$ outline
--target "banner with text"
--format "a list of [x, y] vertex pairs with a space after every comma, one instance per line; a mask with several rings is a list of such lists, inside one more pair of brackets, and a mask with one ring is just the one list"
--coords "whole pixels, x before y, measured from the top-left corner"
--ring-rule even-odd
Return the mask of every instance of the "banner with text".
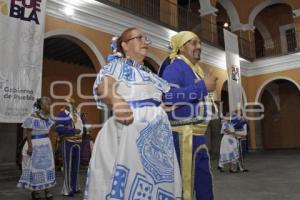
[[232, 112], [236, 110], [237, 109], [243, 108], [242, 89], [241, 81], [240, 66], [240, 60], [239, 53], [238, 40], [236, 35], [230, 32], [223, 28], [224, 32], [225, 49], [226, 57], [226, 62], [228, 77], [228, 85], [229, 107], [229, 111]]
[[42, 70], [43, 54], [44, 28], [46, 4], [46, 0], [0, 0], [0, 123], [19, 123], [32, 111], [32, 107], [36, 97], [40, 97], [41, 93]]

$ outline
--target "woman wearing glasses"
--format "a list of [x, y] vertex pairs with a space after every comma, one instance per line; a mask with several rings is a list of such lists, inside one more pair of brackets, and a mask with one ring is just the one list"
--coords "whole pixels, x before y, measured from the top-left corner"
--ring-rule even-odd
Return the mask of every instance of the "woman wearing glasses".
[[169, 84], [147, 70], [143, 64], [143, 60], [147, 55], [150, 42], [143, 33], [143, 32], [136, 28], [129, 28], [124, 31], [118, 39], [113, 41], [112, 46], [114, 54], [109, 57], [109, 63], [101, 69], [96, 79], [94, 86], [94, 93], [97, 104], [99, 108], [107, 105], [113, 109], [113, 116], [106, 121], [96, 140], [93, 150], [92, 156], [89, 167], [85, 195], [84, 199], [94, 200], [99, 199], [172, 199], [181, 198], [181, 182], [179, 168], [174, 147], [171, 127], [165, 112], [160, 106], [161, 102], [162, 94], [168, 92], [170, 88]]

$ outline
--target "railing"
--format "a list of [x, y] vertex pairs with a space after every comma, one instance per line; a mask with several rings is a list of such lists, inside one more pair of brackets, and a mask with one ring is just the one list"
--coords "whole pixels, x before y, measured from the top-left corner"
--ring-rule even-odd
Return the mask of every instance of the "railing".
[[300, 32], [296, 32], [293, 28], [285, 32], [285, 35], [275, 37], [271, 38], [256, 38], [255, 42], [250, 42], [241, 38], [239, 38], [239, 45], [240, 53], [241, 57], [243, 57], [249, 60], [252, 60], [260, 58], [276, 56], [284, 55], [299, 52], [300, 50], [299, 41], [298, 43], [297, 38], [299, 38]]
[[161, 10], [157, 9], [157, 3], [158, 5], [160, 4], [160, 0], [120, 0], [119, 6], [121, 6], [121, 7], [131, 11], [132, 12], [134, 12], [134, 14], [145, 17], [157, 22], [160, 20], [160, 11]]
[[[140, 16], [156, 23], [177, 31], [188, 30], [195, 32], [200, 38], [204, 42], [222, 49], [224, 49], [223, 27], [216, 24], [212, 23], [213, 20], [206, 19], [205, 17], [200, 17], [198, 13], [195, 13], [183, 7], [167, 1], [155, 0], [96, 0], [98, 1], [126, 11], [135, 15]], [[239, 37], [239, 44], [240, 56], [246, 59], [251, 60], [258, 58], [270, 56], [276, 56], [295, 52], [300, 50], [297, 43], [297, 37], [298, 33], [291, 31], [286, 31], [286, 38], [282, 39], [278, 38], [260, 40], [254, 41], [250, 41], [243, 38]], [[282, 46], [284, 39], [286, 45]]]
[[218, 42], [218, 38], [217, 25], [206, 19], [200, 17], [198, 13], [192, 12], [186, 8], [177, 5], [173, 3], [167, 1], [153, 0], [96, 0], [98, 1], [126, 11], [135, 15], [140, 16], [151, 21], [169, 28], [176, 31], [189, 30], [194, 32], [205, 42], [218, 47], [222, 47]]

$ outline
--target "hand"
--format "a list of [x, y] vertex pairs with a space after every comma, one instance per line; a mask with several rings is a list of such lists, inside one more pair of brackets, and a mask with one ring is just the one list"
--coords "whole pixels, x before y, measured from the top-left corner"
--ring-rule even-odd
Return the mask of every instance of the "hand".
[[30, 157], [32, 154], [32, 146], [28, 146], [27, 153]]
[[81, 129], [75, 129], [75, 134], [80, 134], [81, 133]]
[[127, 102], [123, 100], [120, 100], [113, 104], [114, 117], [115, 115], [116, 120], [120, 123], [124, 125], [129, 125], [133, 122], [134, 118], [133, 117], [133, 113]]
[[161, 107], [163, 107], [161, 108], [165, 110], [165, 112], [169, 112], [173, 111], [178, 107], [176, 106], [168, 106], [163, 103], [160, 104]]
[[215, 90], [216, 88], [216, 82], [218, 79], [217, 77], [212, 74], [212, 72], [207, 72], [209, 73], [205, 74], [203, 81], [204, 80], [208, 93], [209, 92], [211, 92]]

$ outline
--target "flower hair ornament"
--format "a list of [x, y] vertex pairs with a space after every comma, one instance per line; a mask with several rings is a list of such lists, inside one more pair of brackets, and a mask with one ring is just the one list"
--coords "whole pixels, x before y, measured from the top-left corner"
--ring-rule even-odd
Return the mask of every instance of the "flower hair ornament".
[[114, 36], [111, 41], [112, 54], [109, 54], [107, 58], [107, 61], [110, 62], [116, 59], [122, 58], [123, 56], [121, 52], [118, 52], [117, 48], [118, 46], [117, 42], [119, 38], [118, 36]]

